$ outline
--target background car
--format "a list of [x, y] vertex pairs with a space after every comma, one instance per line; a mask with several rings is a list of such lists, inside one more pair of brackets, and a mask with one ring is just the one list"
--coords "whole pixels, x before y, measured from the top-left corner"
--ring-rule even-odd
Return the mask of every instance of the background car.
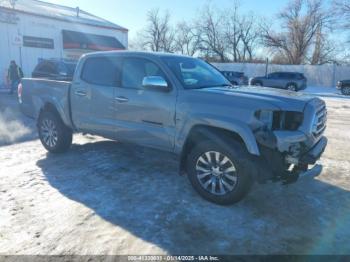
[[243, 72], [229, 71], [221, 71], [221, 72], [226, 78], [227, 79], [234, 85], [248, 85], [248, 79], [244, 74]]
[[76, 63], [72, 61], [61, 60], [55, 59], [51, 59], [47, 60], [41, 60], [35, 68], [33, 72], [32, 73], [32, 78], [40, 78], [52, 80], [67, 81], [72, 81], [74, 72], [75, 71]]
[[350, 80], [342, 80], [337, 82], [337, 88], [341, 91], [343, 95], [350, 95]]
[[250, 80], [250, 85], [261, 86], [262, 86], [285, 89], [292, 91], [298, 91], [306, 89], [307, 85], [307, 80], [305, 76], [301, 73], [295, 72], [273, 72], [275, 73], [271, 73], [266, 76], [259, 77], [255, 77]]

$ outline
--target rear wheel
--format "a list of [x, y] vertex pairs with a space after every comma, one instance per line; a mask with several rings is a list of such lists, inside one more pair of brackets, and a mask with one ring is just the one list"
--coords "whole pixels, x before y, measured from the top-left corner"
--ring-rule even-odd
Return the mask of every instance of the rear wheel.
[[342, 87], [341, 91], [343, 95], [350, 95], [350, 87]]
[[61, 153], [67, 151], [70, 147], [72, 143], [72, 130], [65, 126], [62, 121], [56, 113], [49, 111], [43, 111], [40, 115], [38, 122], [38, 127], [39, 137], [43, 145], [49, 152], [56, 153]]
[[287, 90], [292, 91], [297, 91], [297, 86], [295, 84], [291, 83], [287, 85], [286, 88]]
[[225, 146], [220, 146], [216, 143], [210, 141], [206, 141], [199, 144], [193, 149], [188, 158], [187, 165], [189, 179], [194, 189], [206, 200], [222, 205], [228, 205], [233, 204], [241, 200], [249, 191], [253, 181], [251, 176], [249, 155], [239, 143], [233, 141]]
[[256, 82], [252, 85], [257, 86], [262, 86], [262, 83], [260, 82]]

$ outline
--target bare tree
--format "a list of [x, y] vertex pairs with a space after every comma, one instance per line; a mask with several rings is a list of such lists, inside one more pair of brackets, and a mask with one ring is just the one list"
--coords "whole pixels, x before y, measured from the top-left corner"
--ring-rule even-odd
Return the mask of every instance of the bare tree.
[[139, 50], [144, 50], [174, 52], [192, 56], [197, 54], [204, 57], [209, 60], [223, 62], [232, 60], [236, 62], [253, 60], [254, 51], [258, 42], [259, 34], [257, 30], [257, 25], [256, 18], [252, 15], [241, 16], [239, 13], [239, 6], [235, 0], [232, 10], [226, 11], [213, 8], [209, 5], [204, 6], [195, 20], [191, 22], [184, 21], [177, 24], [174, 29], [170, 24], [170, 17], [169, 12], [161, 15], [158, 9], [150, 10], [147, 15], [147, 24], [145, 28], [142, 32], [138, 33], [136, 39], [133, 39], [129, 45], [130, 49]]
[[185, 55], [193, 56], [198, 50], [199, 52], [200, 42], [200, 38], [196, 32], [194, 25], [191, 23], [182, 22], [178, 24], [177, 24], [176, 28], [175, 41], [175, 51]]
[[140, 41], [144, 49], [153, 51], [157, 51], [172, 52], [174, 48], [174, 32], [170, 24], [170, 15], [167, 11], [162, 17], [160, 14], [159, 9], [153, 9], [147, 13], [147, 25], [144, 31], [141, 35], [141, 39]]
[[260, 34], [258, 30], [257, 22], [257, 18], [253, 14], [247, 15], [241, 15], [239, 11], [239, 5], [237, 1], [234, 1], [233, 8], [228, 10], [225, 14], [225, 33], [228, 50], [228, 53], [231, 55], [234, 62], [249, 61], [253, 60], [254, 51], [258, 42]]
[[210, 59], [215, 59], [216, 56], [221, 63], [227, 61], [227, 57], [226, 53], [227, 51], [227, 47], [225, 39], [225, 34], [223, 26], [225, 23], [224, 17], [218, 10], [214, 10], [210, 5], [203, 7], [199, 17], [196, 22], [196, 32], [200, 39], [200, 46], [199, 48], [206, 57]]
[[337, 52], [335, 45], [328, 38], [328, 32], [324, 32], [324, 30], [322, 30], [322, 24], [320, 24], [317, 30], [315, 38], [313, 47], [313, 51], [310, 58], [309, 59], [310, 64], [315, 65], [319, 64], [323, 64], [333, 62], [335, 61], [335, 56]]
[[[340, 26], [338, 28], [342, 30], [350, 30], [350, 0], [334, 0], [333, 3], [333, 9], [334, 9], [338, 19], [336, 23]], [[350, 42], [350, 40], [347, 41]]]
[[243, 46], [243, 50], [241, 56], [241, 60], [246, 61], [252, 61], [254, 57], [254, 52], [259, 42], [260, 36], [260, 32], [257, 24], [257, 20], [255, 16], [251, 14], [243, 17], [240, 23], [241, 41]]
[[228, 52], [232, 55], [234, 63], [235, 62], [237, 62], [241, 60], [241, 56], [240, 52], [239, 47], [241, 40], [242, 34], [240, 26], [240, 19], [238, 11], [239, 7], [237, 0], [236, 2], [235, 0], [233, 9], [228, 11], [225, 16], [227, 19], [225, 27], [226, 27], [225, 34], [228, 47], [229, 51]]
[[306, 62], [308, 53], [310, 51], [310, 47], [315, 43], [314, 41], [317, 34], [318, 30], [326, 28], [329, 24], [330, 18], [330, 14], [324, 11], [322, 4], [322, 0], [292, 0], [284, 10], [278, 14], [278, 18], [281, 22], [282, 32], [277, 33], [270, 30], [270, 26], [266, 25], [262, 26], [262, 35], [264, 43], [271, 50], [275, 53], [279, 53], [280, 57], [285, 57], [288, 63], [295, 64], [300, 64]]

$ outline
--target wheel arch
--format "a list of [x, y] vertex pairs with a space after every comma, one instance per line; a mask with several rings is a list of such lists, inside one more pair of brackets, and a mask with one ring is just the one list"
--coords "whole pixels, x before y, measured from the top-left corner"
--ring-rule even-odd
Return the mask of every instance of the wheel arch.
[[187, 136], [182, 148], [180, 155], [180, 173], [184, 172], [186, 168], [186, 159], [188, 154], [193, 147], [198, 143], [204, 140], [212, 140], [224, 143], [227, 139], [231, 139], [241, 144], [247, 151], [249, 153], [253, 155], [260, 155], [260, 153], [254, 136], [254, 140], [249, 142], [249, 138], [241, 134], [235, 130], [231, 130], [219, 127], [215, 127], [207, 125], [199, 124], [192, 127]]
[[40, 116], [43, 112], [51, 112], [55, 114], [62, 122], [67, 128], [71, 129], [64, 120], [57, 107], [54, 103], [50, 102], [47, 102], [43, 104], [39, 111], [37, 116], [37, 120], [39, 120]]

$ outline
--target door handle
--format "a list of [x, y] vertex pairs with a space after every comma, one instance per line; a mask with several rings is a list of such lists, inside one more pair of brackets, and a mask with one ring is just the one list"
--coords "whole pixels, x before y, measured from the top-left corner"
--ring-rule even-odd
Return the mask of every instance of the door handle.
[[75, 90], [75, 95], [83, 97], [87, 95], [86, 91], [81, 90], [77, 90], [76, 92]]
[[129, 101], [129, 99], [125, 97], [121, 96], [119, 97], [115, 97], [115, 100], [119, 102], [120, 103], [124, 103]]

